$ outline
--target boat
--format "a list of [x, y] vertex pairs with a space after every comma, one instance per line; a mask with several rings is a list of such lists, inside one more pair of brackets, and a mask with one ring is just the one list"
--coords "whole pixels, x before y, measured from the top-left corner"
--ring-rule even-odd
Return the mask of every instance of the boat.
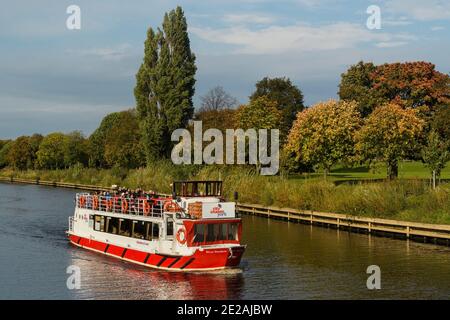
[[69, 217], [68, 239], [73, 245], [143, 266], [170, 271], [207, 271], [238, 267], [247, 245], [241, 245], [242, 221], [236, 214], [235, 202], [227, 202], [223, 197], [223, 188], [222, 181], [174, 181], [172, 185], [172, 195], [141, 194], [140, 196], [125, 196], [117, 192], [97, 194], [87, 193], [76, 193], [74, 215]]

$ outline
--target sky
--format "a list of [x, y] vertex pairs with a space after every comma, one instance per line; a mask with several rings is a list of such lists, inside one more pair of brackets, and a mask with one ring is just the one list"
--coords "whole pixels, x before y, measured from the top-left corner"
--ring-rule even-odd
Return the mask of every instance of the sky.
[[[199, 106], [200, 97], [213, 87], [220, 85], [241, 103], [246, 103], [257, 81], [265, 77], [287, 77], [302, 90], [307, 105], [337, 97], [340, 75], [360, 60], [382, 63], [423, 60], [433, 62], [439, 72], [450, 73], [450, 0], [192, 0], [188, 1], [154, 0], [136, 0], [127, 2], [116, 0], [70, 0], [10, 1], [0, 0], [0, 139], [40, 133], [81, 131], [86, 135], [92, 133], [106, 114], [135, 107], [133, 92], [136, 74], [143, 57], [143, 46], [148, 28], [160, 26], [165, 12], [181, 5], [187, 18], [192, 50], [197, 56], [196, 92], [193, 105]], [[81, 29], [71, 31], [65, 26], [69, 15], [66, 11], [70, 5], [78, 5], [81, 11]], [[372, 5], [379, 6], [381, 15], [381, 29], [369, 29], [367, 8]]]

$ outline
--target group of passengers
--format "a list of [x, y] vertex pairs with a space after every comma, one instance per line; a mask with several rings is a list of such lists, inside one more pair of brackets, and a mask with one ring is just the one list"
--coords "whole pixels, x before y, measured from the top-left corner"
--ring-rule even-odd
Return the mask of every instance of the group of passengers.
[[158, 198], [158, 195], [152, 191], [145, 191], [141, 189], [134, 189], [134, 190], [122, 187], [112, 186], [111, 191], [99, 191], [91, 193], [86, 202], [82, 207], [86, 206], [95, 210], [120, 212], [124, 213], [147, 214], [149, 213], [150, 209], [158, 209], [159, 206], [157, 201], [154, 200]]

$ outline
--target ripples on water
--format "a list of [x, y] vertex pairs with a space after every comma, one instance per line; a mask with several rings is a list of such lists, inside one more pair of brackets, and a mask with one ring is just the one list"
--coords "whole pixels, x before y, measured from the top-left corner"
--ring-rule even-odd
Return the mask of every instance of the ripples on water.
[[[0, 298], [39, 299], [363, 299], [416, 298], [420, 299], [435, 298], [448, 299], [450, 295], [450, 248], [370, 236], [253, 217], [244, 217], [243, 237], [247, 247], [240, 269], [201, 273], [179, 273], [154, 270], [71, 246], [65, 236], [68, 216], [73, 214], [73, 197], [76, 191], [36, 186], [0, 184]], [[382, 274], [382, 290], [370, 291], [366, 289], [366, 267], [372, 264], [380, 265]], [[68, 290], [66, 286], [66, 268], [70, 265], [77, 265], [81, 271], [81, 290]]]

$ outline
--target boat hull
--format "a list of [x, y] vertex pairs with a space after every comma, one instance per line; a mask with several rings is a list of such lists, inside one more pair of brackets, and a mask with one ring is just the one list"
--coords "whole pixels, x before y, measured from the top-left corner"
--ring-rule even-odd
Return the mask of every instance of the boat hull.
[[217, 270], [236, 267], [238, 266], [245, 250], [245, 246], [236, 246], [229, 248], [205, 248], [196, 250], [191, 256], [176, 256], [157, 253], [150, 253], [122, 247], [107, 243], [90, 239], [72, 234], [69, 234], [69, 240], [73, 245], [110, 256], [148, 267], [170, 271], [186, 272], [199, 271], [206, 271]]

